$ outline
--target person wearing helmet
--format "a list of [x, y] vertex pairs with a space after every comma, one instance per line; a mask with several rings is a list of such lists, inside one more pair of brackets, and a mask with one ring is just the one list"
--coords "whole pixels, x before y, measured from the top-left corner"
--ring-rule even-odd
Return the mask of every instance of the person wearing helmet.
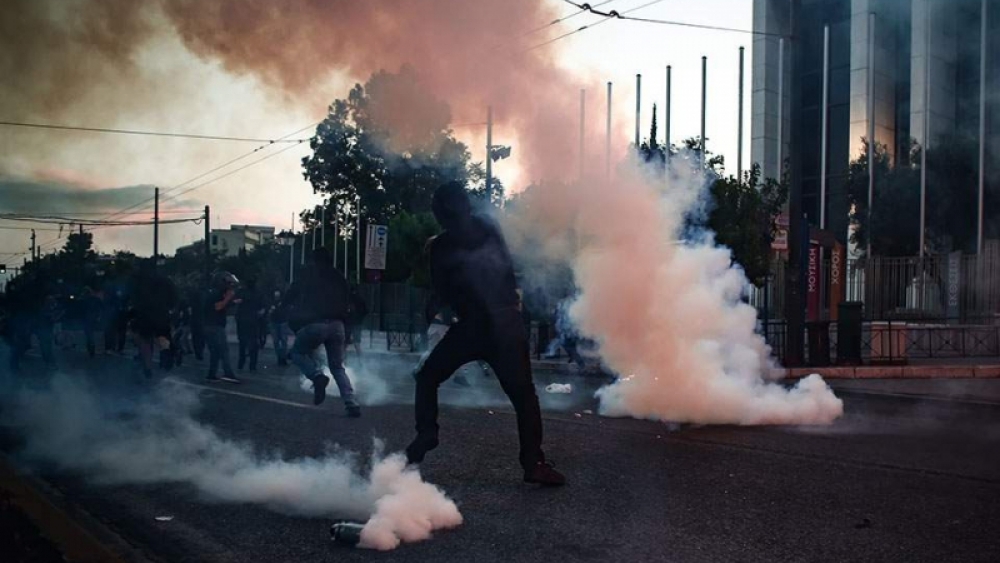
[[[210, 382], [224, 381], [230, 383], [241, 383], [236, 377], [231, 366], [226, 329], [229, 306], [240, 303], [236, 296], [236, 289], [239, 282], [234, 274], [227, 272], [221, 272], [207, 293], [204, 303], [204, 336], [209, 352], [209, 366], [206, 380]], [[220, 363], [224, 374], [217, 377], [217, 373]]]
[[490, 365], [516, 411], [520, 448], [519, 459], [524, 471], [524, 481], [545, 486], [561, 486], [566, 478], [546, 462], [542, 447], [542, 422], [539, 403], [532, 378], [528, 338], [522, 321], [512, 262], [506, 243], [498, 227], [487, 218], [473, 214], [465, 185], [452, 181], [436, 189], [432, 202], [433, 213], [444, 231], [432, 241], [430, 250], [431, 278], [434, 293], [453, 310], [458, 318], [416, 372], [415, 411], [417, 436], [406, 449], [408, 463], [421, 463], [427, 452], [438, 446], [438, 389], [461, 365], [482, 359]]

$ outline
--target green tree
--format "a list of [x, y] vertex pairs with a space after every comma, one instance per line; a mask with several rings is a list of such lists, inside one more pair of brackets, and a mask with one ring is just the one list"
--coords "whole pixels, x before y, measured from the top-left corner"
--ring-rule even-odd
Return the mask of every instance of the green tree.
[[[450, 181], [468, 182], [479, 173], [470, 164], [470, 156], [467, 146], [455, 139], [449, 127], [450, 111], [447, 104], [425, 90], [413, 68], [405, 66], [397, 73], [378, 71], [363, 85], [357, 83], [346, 99], [333, 101], [326, 118], [318, 126], [311, 143], [313, 154], [303, 159], [303, 173], [315, 191], [328, 197], [327, 218], [332, 221], [334, 208], [343, 224], [351, 224], [359, 206], [363, 219], [384, 224], [401, 212], [420, 213], [429, 211], [433, 190], [441, 184]], [[317, 213], [313, 210], [302, 215], [308, 224], [316, 223]]]
[[772, 179], [762, 179], [759, 165], [755, 164], [739, 178], [732, 176], [719, 178], [713, 181], [710, 187], [711, 206], [705, 226], [715, 233], [715, 241], [731, 249], [734, 261], [743, 268], [748, 279], [758, 286], [763, 283], [769, 270], [768, 266], [775, 229], [775, 220], [788, 197], [788, 184]]
[[429, 287], [430, 283], [429, 263], [425, 248], [430, 237], [437, 235], [441, 230], [432, 214], [427, 212], [413, 214], [403, 211], [390, 220], [388, 225], [389, 229], [386, 263], [387, 268], [382, 279], [387, 282], [409, 282], [418, 287]]
[[[911, 140], [906, 152], [907, 158], [894, 164], [885, 145], [876, 142], [874, 149], [874, 184], [872, 213], [868, 215], [868, 140], [862, 138], [862, 152], [850, 165], [847, 190], [854, 230], [851, 241], [864, 249], [871, 238], [872, 254], [890, 256], [911, 256], [919, 254], [921, 155], [922, 148]], [[978, 205], [976, 147], [972, 141], [956, 137], [941, 139], [927, 154], [927, 190], [925, 204], [925, 250], [930, 253], [947, 252], [957, 248], [971, 253], [975, 247]], [[999, 212], [995, 201], [987, 198], [986, 218]]]

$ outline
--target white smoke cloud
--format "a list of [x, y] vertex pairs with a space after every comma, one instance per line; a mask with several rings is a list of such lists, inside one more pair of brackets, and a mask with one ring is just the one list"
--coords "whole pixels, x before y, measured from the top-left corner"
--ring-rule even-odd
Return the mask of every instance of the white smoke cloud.
[[211, 501], [260, 504], [280, 513], [300, 516], [368, 519], [361, 546], [389, 550], [404, 542], [428, 539], [434, 530], [456, 527], [463, 522], [457, 507], [439, 488], [423, 481], [417, 470], [406, 466], [402, 455], [384, 456], [377, 442], [367, 474], [354, 453], [332, 448], [320, 458], [283, 459], [279, 454], [264, 455], [255, 451], [251, 445], [226, 439], [192, 417], [199, 404], [196, 394], [186, 388], [164, 381], [148, 397], [122, 402], [100, 394], [79, 381], [57, 375], [49, 389], [19, 392], [11, 420], [27, 438], [22, 455], [25, 460], [81, 473], [98, 484], [125, 484], [167, 482], [189, 484]]
[[[729, 250], [715, 245], [710, 235], [685, 233], [685, 217], [703, 212], [706, 197], [705, 180], [698, 167], [682, 163], [673, 167], [669, 178], [653, 177], [639, 165], [622, 164], [614, 182], [590, 181], [571, 186], [541, 185], [529, 197], [522, 216], [506, 223], [516, 253], [518, 241], [528, 241], [548, 250], [549, 258], [569, 261], [579, 293], [569, 313], [581, 331], [597, 340], [605, 365], [626, 377], [598, 391], [601, 414], [680, 422], [747, 424], [829, 424], [843, 413], [843, 405], [818, 375], [810, 376], [791, 389], [766, 381], [773, 362], [768, 345], [756, 331], [756, 310], [740, 300], [747, 283], [742, 271], [732, 264]], [[577, 234], [571, 253], [567, 253], [566, 232]]]

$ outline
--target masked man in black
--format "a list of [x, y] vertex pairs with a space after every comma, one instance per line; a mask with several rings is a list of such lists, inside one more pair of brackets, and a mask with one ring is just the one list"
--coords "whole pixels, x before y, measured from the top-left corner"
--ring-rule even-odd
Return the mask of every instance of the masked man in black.
[[528, 339], [519, 310], [512, 261], [504, 239], [497, 226], [488, 219], [473, 214], [465, 187], [453, 181], [438, 188], [433, 197], [433, 213], [445, 231], [433, 240], [430, 251], [432, 285], [436, 295], [457, 314], [458, 319], [416, 372], [415, 412], [417, 436], [406, 450], [409, 463], [420, 463], [427, 452], [438, 446], [438, 389], [461, 365], [482, 359], [491, 366], [516, 411], [520, 446], [520, 462], [524, 470], [524, 481], [549, 486], [563, 486], [566, 478], [547, 463], [541, 448], [542, 426], [539, 403], [532, 378]]

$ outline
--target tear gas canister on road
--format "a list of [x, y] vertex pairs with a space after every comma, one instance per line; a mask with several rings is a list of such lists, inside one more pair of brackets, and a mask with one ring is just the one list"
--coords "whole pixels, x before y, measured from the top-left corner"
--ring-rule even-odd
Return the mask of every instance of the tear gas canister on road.
[[346, 521], [336, 523], [332, 525], [330, 530], [331, 538], [338, 544], [355, 547], [360, 541], [362, 532], [364, 525], [359, 523]]

